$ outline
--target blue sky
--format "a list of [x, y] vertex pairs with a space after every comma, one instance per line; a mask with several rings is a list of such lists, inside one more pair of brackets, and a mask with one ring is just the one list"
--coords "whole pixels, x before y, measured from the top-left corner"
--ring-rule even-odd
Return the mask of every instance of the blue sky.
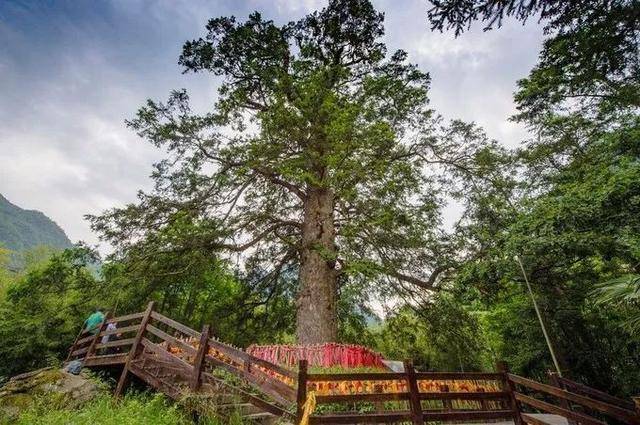
[[[234, 15], [242, 19], [255, 9], [276, 22], [295, 20], [327, 3], [320, 0], [60, 0], [36, 1], [0, 0], [0, 193], [21, 207], [41, 210], [62, 226], [72, 240], [98, 241], [81, 216], [134, 201], [137, 190], [150, 188], [151, 165], [163, 155], [126, 128], [124, 123], [147, 98], [163, 100], [172, 89], [187, 88], [197, 109], [204, 110], [214, 104], [217, 82], [214, 76], [182, 74], [177, 62], [184, 41], [201, 36], [207, 19], [223, 15]], [[536, 61], [542, 40], [542, 31], [534, 20], [525, 25], [509, 21], [501, 30], [482, 32], [480, 24], [456, 39], [452, 33], [431, 33], [426, 18], [428, 0], [374, 0], [375, 7], [385, 12], [386, 40], [390, 52], [399, 47], [407, 51], [410, 59], [432, 75], [431, 101], [434, 108], [447, 118], [458, 118], [476, 122], [485, 128], [489, 136], [508, 146], [516, 146], [528, 136], [525, 128], [507, 120], [514, 111], [512, 96], [517, 80], [527, 75]], [[447, 212], [455, 216], [455, 207]]]

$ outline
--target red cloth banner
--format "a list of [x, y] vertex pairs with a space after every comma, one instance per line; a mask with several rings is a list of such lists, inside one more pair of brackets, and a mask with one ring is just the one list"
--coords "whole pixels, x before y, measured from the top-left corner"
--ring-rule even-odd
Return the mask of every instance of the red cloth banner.
[[327, 343], [326, 344], [310, 345], [252, 345], [248, 347], [246, 351], [253, 356], [278, 364], [286, 366], [295, 366], [299, 360], [307, 360], [311, 366], [326, 367], [330, 367], [339, 366], [345, 368], [370, 367], [379, 368], [386, 368], [382, 361], [383, 359], [382, 355], [362, 346], [349, 344]]

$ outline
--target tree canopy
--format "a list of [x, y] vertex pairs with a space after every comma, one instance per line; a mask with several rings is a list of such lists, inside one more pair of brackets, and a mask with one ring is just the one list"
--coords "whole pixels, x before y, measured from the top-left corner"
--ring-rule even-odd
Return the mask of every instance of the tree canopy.
[[[300, 276], [296, 302], [298, 339], [304, 343], [332, 341], [337, 337], [337, 297], [343, 286], [366, 277], [372, 289], [381, 289], [389, 281], [397, 291], [436, 291], [441, 274], [450, 268], [456, 256], [448, 238], [439, 226], [444, 194], [454, 192], [456, 179], [487, 179], [488, 152], [495, 148], [476, 127], [460, 123], [445, 125], [428, 106], [429, 75], [407, 61], [407, 54], [401, 50], [388, 55], [383, 42], [383, 16], [366, 0], [332, 0], [327, 7], [296, 22], [279, 26], [255, 12], [244, 23], [228, 16], [209, 20], [205, 37], [185, 43], [179, 62], [186, 72], [208, 72], [223, 79], [214, 110], [200, 115], [192, 111], [185, 90], [174, 91], [166, 103], [149, 101], [128, 124], [143, 137], [167, 151], [168, 158], [156, 165], [154, 193], [140, 193], [140, 203], [92, 217], [93, 228], [125, 253], [142, 239], [155, 238], [154, 250], [172, 251], [199, 248], [229, 253], [241, 253], [250, 265], [263, 271], [263, 279], [274, 285], [289, 272]], [[162, 230], [181, 220], [197, 223], [184, 238], [176, 239]]]

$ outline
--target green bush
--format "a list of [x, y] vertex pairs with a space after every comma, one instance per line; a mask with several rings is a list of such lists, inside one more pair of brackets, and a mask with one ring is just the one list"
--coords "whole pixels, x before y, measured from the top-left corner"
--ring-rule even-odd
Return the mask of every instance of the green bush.
[[47, 405], [40, 405], [23, 412], [19, 417], [16, 423], [20, 425], [87, 425], [102, 424], [107, 425], [146, 424], [167, 425], [192, 424], [185, 414], [180, 411], [174, 406], [169, 405], [164, 397], [158, 394], [154, 396], [138, 395], [126, 396], [123, 400], [115, 402], [110, 396], [102, 396], [79, 409], [72, 410], [60, 409], [55, 409]]
[[[136, 425], [143, 424], [166, 425], [190, 425], [194, 423], [189, 413], [169, 401], [161, 394], [129, 394], [121, 400], [117, 401], [108, 395], [101, 396], [78, 409], [61, 409], [44, 402], [21, 413], [17, 420], [10, 423], [20, 425]], [[221, 425], [228, 422], [213, 418], [201, 419], [198, 424], [209, 425]], [[229, 420], [230, 424], [239, 425], [243, 423], [240, 417], [235, 414]], [[8, 424], [0, 421], [0, 425], [8, 425]]]

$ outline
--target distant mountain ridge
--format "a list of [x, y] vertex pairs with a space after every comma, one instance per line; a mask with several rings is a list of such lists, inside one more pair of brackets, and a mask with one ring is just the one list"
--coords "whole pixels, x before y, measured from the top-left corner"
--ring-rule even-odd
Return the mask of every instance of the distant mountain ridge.
[[42, 245], [64, 249], [72, 246], [71, 242], [65, 233], [62, 228], [40, 211], [23, 209], [13, 204], [0, 194], [0, 245], [13, 251], [20, 251]]

